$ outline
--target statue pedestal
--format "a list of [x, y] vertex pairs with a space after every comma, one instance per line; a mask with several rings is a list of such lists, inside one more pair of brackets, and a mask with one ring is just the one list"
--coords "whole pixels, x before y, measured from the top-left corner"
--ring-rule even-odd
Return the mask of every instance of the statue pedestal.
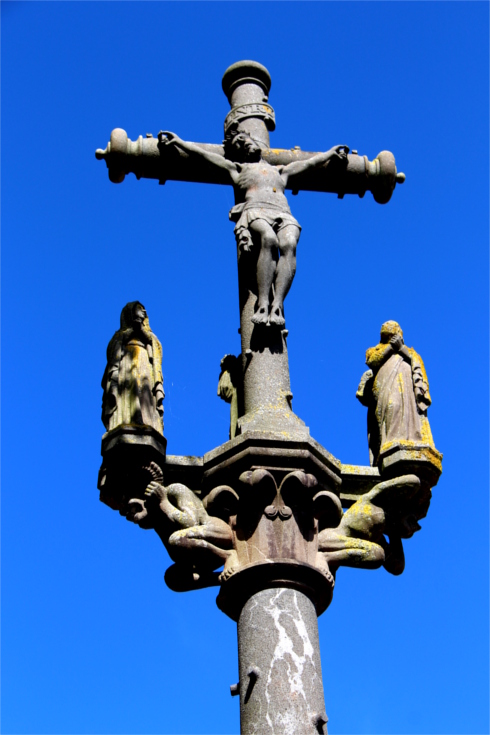
[[238, 419], [237, 426], [237, 435], [245, 434], [249, 432], [276, 432], [282, 434], [285, 438], [297, 440], [306, 439], [309, 435], [309, 429], [301, 419], [289, 408], [269, 406], [264, 406], [251, 411]]
[[151, 462], [155, 462], [164, 472], [167, 440], [152, 427], [141, 425], [122, 425], [103, 434], [101, 452], [103, 459], [99, 474], [97, 486], [100, 492], [100, 500], [113, 509], [118, 510], [125, 516], [127, 509], [127, 501], [132, 498], [143, 498], [147, 486], [152, 478], [147, 468]]
[[384, 444], [381, 448], [378, 465], [382, 479], [389, 479], [404, 475], [415, 474], [424, 484], [434, 488], [442, 472], [442, 454], [429, 444], [406, 441], [398, 441]]

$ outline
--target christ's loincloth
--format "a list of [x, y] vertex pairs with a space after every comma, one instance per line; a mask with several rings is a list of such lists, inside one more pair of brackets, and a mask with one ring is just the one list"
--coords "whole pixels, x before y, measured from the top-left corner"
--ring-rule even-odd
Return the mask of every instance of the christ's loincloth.
[[296, 219], [292, 215], [289, 210], [285, 211], [282, 207], [277, 207], [270, 203], [254, 202], [245, 202], [245, 204], [240, 204], [236, 205], [230, 210], [229, 217], [231, 220], [237, 223], [234, 230], [238, 246], [241, 250], [250, 251], [252, 248], [252, 238], [249, 227], [252, 222], [256, 220], [263, 220], [270, 225], [273, 230], [276, 234], [289, 225], [293, 225], [301, 231], [301, 227]]

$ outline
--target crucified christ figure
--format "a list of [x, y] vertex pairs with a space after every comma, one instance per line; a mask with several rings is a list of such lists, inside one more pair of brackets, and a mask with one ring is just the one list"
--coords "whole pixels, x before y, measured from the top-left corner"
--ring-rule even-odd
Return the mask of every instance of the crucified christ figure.
[[[296, 248], [302, 228], [291, 213], [284, 193], [289, 177], [328, 162], [333, 159], [347, 160], [348, 146], [339, 145], [302, 161], [296, 161], [286, 165], [273, 166], [263, 159], [260, 144], [246, 133], [240, 132], [234, 127], [230, 127], [225, 138], [225, 157], [205, 150], [190, 142], [184, 141], [172, 132], [162, 131], [159, 135], [160, 144], [177, 146], [188, 153], [201, 156], [214, 165], [227, 171], [234, 188], [236, 205], [230, 210], [230, 219], [236, 223], [235, 233], [239, 249], [246, 252], [251, 250], [256, 241], [260, 244], [257, 262], [257, 284], [258, 296], [252, 321], [256, 324], [285, 326], [283, 302], [291, 286], [296, 270]], [[274, 297], [270, 304], [271, 292]]]

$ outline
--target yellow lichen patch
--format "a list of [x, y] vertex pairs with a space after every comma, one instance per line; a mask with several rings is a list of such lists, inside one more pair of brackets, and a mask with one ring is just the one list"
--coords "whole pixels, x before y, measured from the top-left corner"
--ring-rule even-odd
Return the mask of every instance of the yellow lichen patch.
[[346, 464], [341, 463], [341, 469], [342, 473], [349, 474], [365, 474], [366, 470], [371, 470], [371, 468], [366, 466], [361, 466]]
[[398, 372], [396, 378], [398, 389], [400, 394], [404, 394], [404, 385], [403, 376], [401, 372]]
[[366, 363], [371, 369], [375, 370], [381, 366], [385, 360], [386, 354], [392, 347], [388, 344], [384, 344], [380, 343], [374, 347], [370, 348], [366, 351]]
[[[365, 548], [365, 543], [363, 540], [351, 537], [349, 537], [349, 545], [353, 551], [356, 549], [361, 549]], [[348, 554], [352, 553], [349, 549]]]
[[397, 453], [389, 451], [393, 448], [399, 449], [400, 454], [400, 461], [419, 462], [419, 461], [428, 462], [442, 472], [442, 454], [436, 450], [433, 444], [425, 446], [408, 440], [397, 440], [383, 444], [380, 451], [380, 457], [389, 454], [394, 457]]
[[408, 348], [412, 358], [412, 363], [417, 365], [421, 370], [424, 381], [429, 385], [424, 363], [422, 359], [414, 349], [415, 348]]
[[421, 418], [421, 429], [422, 439], [424, 443], [426, 443], [435, 448], [431, 430], [427, 417], [423, 416]]

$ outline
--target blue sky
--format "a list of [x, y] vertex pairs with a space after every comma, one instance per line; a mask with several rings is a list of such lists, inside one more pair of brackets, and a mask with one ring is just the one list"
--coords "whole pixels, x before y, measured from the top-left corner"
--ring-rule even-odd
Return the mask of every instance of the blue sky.
[[3, 2], [2, 12], [2, 304], [3, 308], [2, 659], [2, 732], [12, 734], [239, 733], [239, 704], [228, 692], [237, 679], [236, 625], [217, 610], [214, 590], [175, 595], [163, 583], [168, 557], [157, 536], [131, 525], [98, 501], [101, 382], [107, 345], [126, 301], [142, 300], [162, 345], [168, 453], [201, 455], [227, 440], [228, 407], [216, 397], [220, 358], [239, 349], [236, 250], [227, 212], [234, 200], [228, 187], [128, 179], [114, 186], [93, 153], [120, 126], [132, 137], [166, 128], [196, 142], [221, 142], [228, 103], [221, 90], [221, 76], [229, 64], [248, 57], [266, 65], [272, 75], [271, 103], [277, 115], [273, 146], [319, 151], [344, 143], [373, 159], [381, 149], [391, 150], [408, 178], [385, 207], [371, 199], [304, 192], [291, 199], [292, 212], [303, 226], [295, 282], [285, 303], [294, 409], [310, 427], [311, 435], [344, 463], [368, 464], [365, 409], [354, 399], [367, 348], [377, 343], [381, 322], [395, 318], [404, 329], [406, 343], [423, 355], [434, 402], [428, 413], [437, 448], [444, 453], [444, 471], [421, 531], [406, 543], [407, 571], [398, 579], [379, 571], [339, 570], [333, 603], [319, 621], [326, 705], [330, 733], [480, 734], [488, 731], [488, 4], [482, 2]]

